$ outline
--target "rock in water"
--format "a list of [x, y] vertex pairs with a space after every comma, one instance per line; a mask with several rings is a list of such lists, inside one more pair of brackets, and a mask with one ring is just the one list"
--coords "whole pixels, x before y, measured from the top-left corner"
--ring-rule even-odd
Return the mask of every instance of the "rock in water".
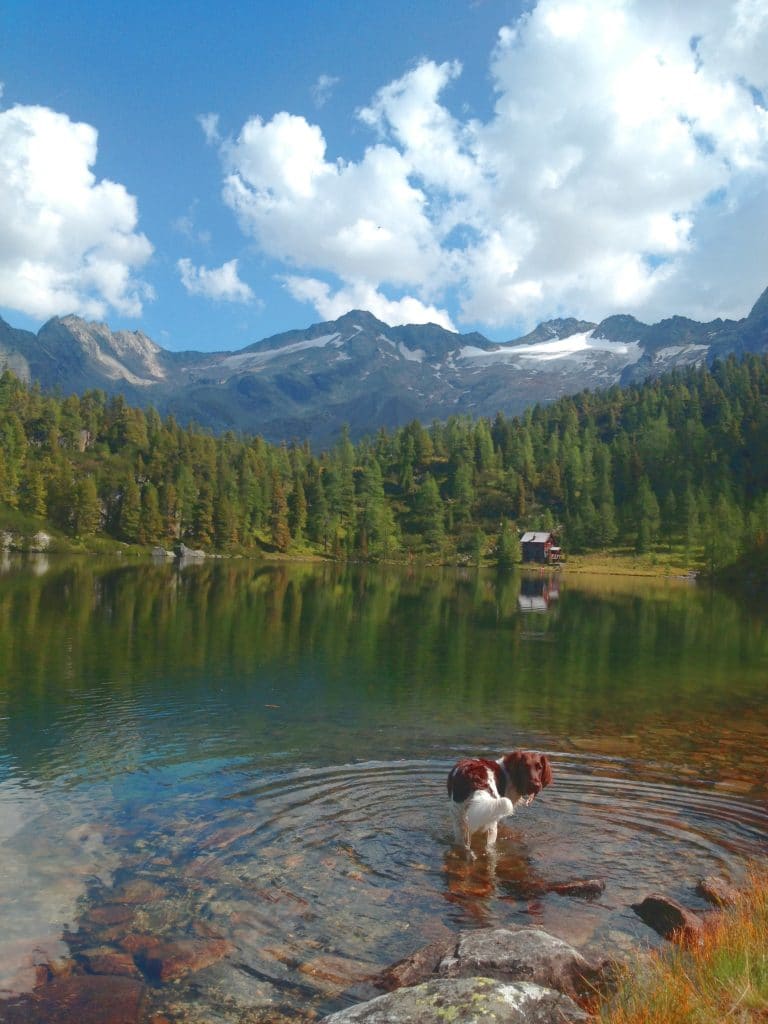
[[691, 943], [700, 941], [705, 924], [700, 917], [675, 900], [662, 894], [651, 894], [638, 904], [632, 904], [632, 908], [643, 921], [660, 934], [668, 939]]
[[697, 893], [716, 906], [721, 907], [730, 907], [735, 905], [739, 898], [739, 891], [728, 881], [718, 876], [707, 876], [699, 881], [696, 888]]
[[1, 1006], [3, 1024], [122, 1024], [141, 1024], [144, 1018], [146, 987], [139, 981], [125, 977], [86, 975], [54, 980], [26, 996]]

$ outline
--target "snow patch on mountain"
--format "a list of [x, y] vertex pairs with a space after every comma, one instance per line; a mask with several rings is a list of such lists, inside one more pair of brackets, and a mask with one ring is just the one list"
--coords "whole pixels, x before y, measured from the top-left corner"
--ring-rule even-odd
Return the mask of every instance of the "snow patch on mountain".
[[666, 364], [673, 365], [696, 363], [704, 360], [708, 351], [708, 346], [704, 345], [691, 344], [680, 346], [668, 346], [653, 353], [652, 360], [654, 367], [662, 366]]
[[596, 336], [594, 330], [573, 334], [563, 338], [555, 337], [545, 341], [522, 345], [511, 344], [491, 351], [471, 346], [465, 346], [459, 352], [458, 357], [463, 360], [472, 360], [485, 365], [492, 362], [524, 359], [544, 362], [561, 359], [581, 359], [597, 352], [608, 353], [628, 365], [637, 362], [643, 354], [642, 345], [638, 342], [615, 342], [600, 336]]
[[398, 351], [403, 358], [408, 361], [422, 363], [427, 355], [423, 349], [410, 350], [404, 343], [399, 342], [397, 346]]
[[235, 371], [258, 368], [272, 359], [314, 348], [323, 348], [329, 345], [339, 346], [340, 333], [331, 334], [288, 344], [278, 348], [236, 353], [222, 359], [220, 365]]

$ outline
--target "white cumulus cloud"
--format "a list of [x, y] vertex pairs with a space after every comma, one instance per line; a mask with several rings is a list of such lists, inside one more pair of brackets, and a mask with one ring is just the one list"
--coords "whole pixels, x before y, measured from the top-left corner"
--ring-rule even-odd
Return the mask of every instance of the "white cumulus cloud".
[[71, 121], [66, 115], [41, 106], [16, 106], [0, 111], [0, 304], [38, 318], [73, 312], [92, 317], [104, 317], [109, 309], [125, 315], [139, 316], [144, 301], [153, 297], [152, 289], [134, 275], [153, 254], [149, 240], [136, 230], [138, 220], [136, 199], [122, 185], [105, 179], [97, 181], [91, 169], [97, 157], [97, 131], [90, 125]]
[[284, 282], [290, 293], [300, 301], [311, 303], [324, 320], [333, 320], [354, 309], [366, 310], [383, 322], [392, 325], [419, 323], [434, 323], [452, 331], [456, 329], [447, 311], [423, 303], [411, 296], [405, 296], [399, 299], [390, 299], [368, 282], [354, 281], [333, 292], [328, 284], [315, 278], [289, 275], [284, 278]]
[[768, 227], [768, 60], [768, 10], [764, 0], [683, 0], [672, 7], [663, 0], [541, 0], [513, 24], [502, 28], [488, 62], [494, 105], [487, 119], [457, 117], [449, 105], [463, 72], [459, 62], [423, 61], [381, 88], [357, 117], [375, 136], [357, 161], [330, 157], [321, 127], [286, 111], [268, 120], [249, 118], [236, 138], [219, 142], [225, 169], [223, 196], [246, 234], [286, 267], [288, 289], [327, 317], [348, 303], [388, 310], [388, 316], [503, 327], [563, 313], [593, 318], [621, 310], [649, 318], [677, 312], [698, 316], [742, 315], [765, 286]]
[[202, 296], [216, 300], [247, 303], [253, 301], [255, 296], [251, 288], [238, 277], [238, 260], [234, 259], [224, 263], [221, 267], [210, 269], [203, 266], [195, 267], [189, 258], [181, 258], [177, 264], [182, 283], [188, 293]]

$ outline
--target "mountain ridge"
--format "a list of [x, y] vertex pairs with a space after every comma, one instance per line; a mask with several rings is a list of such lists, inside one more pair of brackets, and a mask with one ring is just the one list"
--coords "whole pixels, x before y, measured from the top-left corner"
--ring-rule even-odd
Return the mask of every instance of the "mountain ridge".
[[546, 321], [524, 336], [507, 342], [493, 342], [477, 332], [453, 333], [435, 324], [388, 326], [366, 310], [350, 310], [341, 317], [273, 335], [240, 348], [208, 352], [169, 352], [141, 331], [111, 330], [106, 323], [90, 322], [74, 315], [50, 318], [36, 333], [13, 327], [0, 317], [0, 365], [47, 390], [81, 393], [91, 387], [125, 395], [127, 401], [220, 431], [230, 429], [261, 435], [273, 442], [308, 439], [317, 446], [332, 443], [345, 423], [355, 437], [419, 419], [426, 422], [459, 413], [512, 415], [537, 402], [548, 402], [583, 389], [638, 382], [680, 366], [696, 365], [730, 353], [768, 350], [768, 289], [764, 290], [745, 319], [702, 322], [676, 315], [650, 325], [622, 313], [596, 323], [566, 317]]

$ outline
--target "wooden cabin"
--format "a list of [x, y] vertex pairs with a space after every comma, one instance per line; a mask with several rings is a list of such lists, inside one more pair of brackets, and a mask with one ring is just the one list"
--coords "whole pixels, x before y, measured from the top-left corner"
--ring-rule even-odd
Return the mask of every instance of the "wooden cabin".
[[523, 563], [536, 563], [547, 564], [551, 562], [560, 560], [560, 549], [554, 545], [554, 538], [551, 532], [525, 532], [521, 539], [522, 559]]

